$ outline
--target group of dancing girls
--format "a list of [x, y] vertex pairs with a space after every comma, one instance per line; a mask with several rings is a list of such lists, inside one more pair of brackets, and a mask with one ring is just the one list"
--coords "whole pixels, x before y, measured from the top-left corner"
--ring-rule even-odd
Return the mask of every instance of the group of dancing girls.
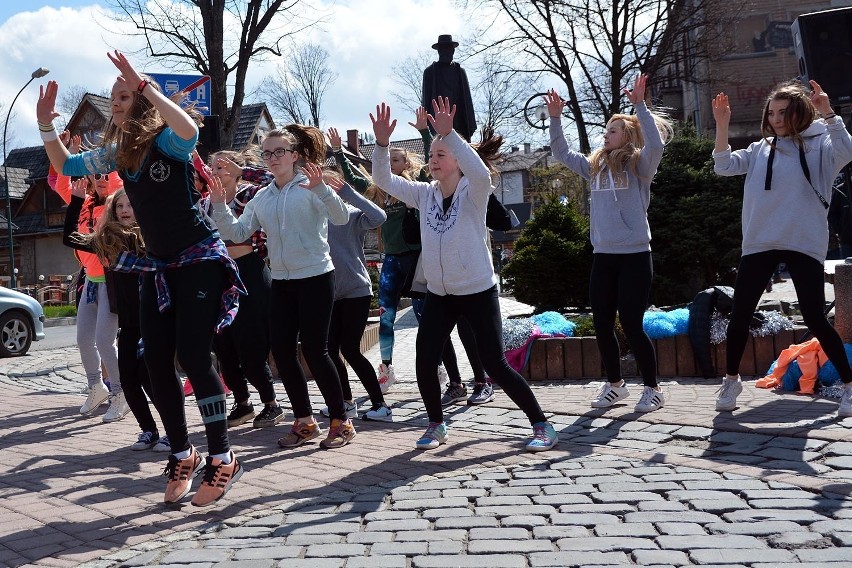
[[[73, 222], [66, 223], [66, 244], [93, 254], [118, 277], [121, 373], [132, 385], [128, 403], [152, 444], [157, 431], [143, 392], [148, 392], [161, 418], [170, 446], [164, 502], [177, 503], [190, 492], [193, 474], [203, 471], [203, 480], [191, 502], [202, 507], [218, 501], [244, 472], [228, 441], [228, 425], [253, 418], [245, 378], [257, 388], [264, 404], [259, 425], [272, 425], [282, 420], [264, 353], [267, 339], [296, 418], [289, 433], [277, 441], [282, 448], [297, 447], [323, 433], [313, 414], [304, 372], [298, 360], [298, 342], [327, 404], [323, 411], [331, 420], [323, 448], [343, 447], [355, 437], [352, 394], [336, 352], [338, 347], [366, 387], [372, 406], [366, 417], [388, 421], [392, 414], [375, 371], [354, 346], [366, 323], [370, 289], [363, 256], [363, 233], [394, 215], [389, 206], [397, 203], [419, 210], [422, 273], [427, 275], [416, 346], [416, 376], [430, 423], [415, 447], [432, 449], [448, 441], [438, 374], [452, 328], [463, 320], [471, 329], [482, 368], [529, 419], [534, 432], [525, 449], [537, 452], [554, 448], [559, 438], [525, 380], [509, 366], [504, 356], [498, 295], [485, 218], [491, 187], [491, 163], [499, 156], [500, 137], [490, 134], [474, 147], [452, 130], [455, 107], [446, 98], [434, 101], [433, 114], [418, 113], [418, 130], [424, 117], [438, 134], [429, 151], [429, 180], [418, 181], [396, 166], [388, 143], [397, 123], [383, 102], [371, 116], [376, 139], [372, 180], [383, 196], [384, 211], [335, 176], [323, 172], [326, 142], [318, 129], [294, 124], [268, 133], [261, 145], [269, 183], [240, 188], [239, 179], [263, 180], [238, 154], [222, 152], [212, 156], [206, 202], [195, 188], [193, 154], [198, 134], [198, 118], [162, 94], [157, 85], [136, 71], [123, 54], [108, 54], [121, 74], [111, 90], [112, 117], [99, 147], [71, 155], [53, 127], [58, 86], [53, 80], [41, 89], [37, 110], [40, 132], [52, 165], [61, 175], [84, 178], [73, 183], [70, 220], [82, 205], [88, 177], [117, 171], [124, 188], [113, 196], [102, 224], [91, 236], [73, 231]], [[564, 103], [554, 90], [547, 95], [554, 154], [592, 184], [591, 236], [595, 251], [589, 290], [608, 382], [591, 404], [607, 407], [629, 395], [621, 377], [613, 323], [618, 312], [646, 383], [636, 411], [658, 410], [667, 400], [656, 382], [654, 350], [641, 326], [652, 274], [647, 217], [650, 183], [660, 162], [669, 123], [645, 107], [645, 76], [625, 93], [637, 115], [614, 115], [608, 123], [604, 147], [585, 157], [568, 149], [559, 121]], [[722, 94], [713, 101], [718, 130], [715, 157], [719, 174], [747, 174], [745, 210], [766, 212], [775, 195], [802, 201], [796, 212], [813, 210], [814, 227], [826, 222], [803, 196], [830, 198], [830, 181], [852, 154], [852, 142], [817, 84], [809, 97], [800, 86], [786, 86], [770, 94], [763, 120], [765, 139], [733, 154], [727, 146], [728, 101]], [[743, 253], [729, 333], [728, 372], [716, 408], [730, 411], [742, 386], [736, 371], [748, 317], [757, 300], [752, 290], [762, 287], [777, 262], [786, 261], [801, 297], [805, 317], [848, 385], [852, 376], [838, 337], [822, 316], [822, 287], [813, 283], [823, 234], [803, 240], [780, 228], [771, 234], [745, 223]], [[188, 438], [182, 385], [175, 371], [175, 357], [193, 385], [204, 425], [209, 455], [204, 460]], [[212, 345], [242, 368], [229, 383], [237, 402], [226, 416], [225, 392], [210, 355]], [[841, 415], [851, 414], [849, 388], [841, 403]], [[772, 185], [773, 162], [785, 186]], [[145, 366], [139, 366], [135, 350], [141, 345]], [[269, 335], [250, 335], [266, 327]]]

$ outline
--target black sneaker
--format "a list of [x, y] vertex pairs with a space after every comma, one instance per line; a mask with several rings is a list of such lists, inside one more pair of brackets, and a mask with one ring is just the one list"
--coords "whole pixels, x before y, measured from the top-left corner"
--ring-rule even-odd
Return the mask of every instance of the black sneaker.
[[473, 392], [467, 400], [467, 405], [479, 405], [487, 403], [493, 400], [495, 397], [492, 384], [487, 382], [483, 383], [475, 383]]
[[227, 417], [228, 427], [235, 427], [243, 424], [255, 417], [255, 413], [253, 405], [250, 401], [248, 404], [234, 403], [228, 416]]
[[455, 403], [464, 401], [467, 397], [467, 389], [463, 384], [450, 382], [444, 394], [441, 399], [441, 403], [442, 407], [451, 405]]
[[254, 420], [253, 425], [254, 428], [261, 428], [274, 426], [282, 421], [284, 417], [283, 409], [279, 406], [264, 405], [263, 409]]

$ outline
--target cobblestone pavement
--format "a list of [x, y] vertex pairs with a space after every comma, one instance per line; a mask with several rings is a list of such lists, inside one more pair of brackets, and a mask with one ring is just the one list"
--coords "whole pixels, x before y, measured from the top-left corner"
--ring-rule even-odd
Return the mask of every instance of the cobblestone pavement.
[[[426, 422], [413, 377], [414, 319], [409, 312], [401, 314], [394, 356], [399, 382], [388, 396], [396, 416], [393, 424], [357, 422], [358, 436], [347, 448], [322, 452], [315, 443], [285, 452], [274, 443], [287, 427], [254, 430], [245, 426], [231, 430], [232, 443], [247, 472], [221, 503], [209, 509], [162, 506], [164, 454], [127, 451], [138, 430], [131, 418], [110, 424], [77, 415], [84, 380], [76, 348], [58, 349], [0, 362], [0, 381], [6, 395], [0, 443], [0, 565], [89, 566], [402, 567], [601, 566], [605, 565], [771, 567], [852, 565], [852, 443], [848, 441], [852, 419], [837, 420], [835, 401], [745, 387], [738, 410], [728, 414], [713, 411], [716, 382], [684, 379], [663, 383], [671, 396], [664, 410], [642, 415], [632, 412], [642, 386], [636, 382], [627, 404], [596, 411], [587, 406], [599, 383], [576, 381], [533, 384], [538, 399], [559, 430], [562, 440], [554, 451], [535, 455], [522, 451], [530, 424], [500, 391], [494, 403], [478, 407], [457, 406], [449, 409], [450, 442], [429, 453], [412, 448]], [[188, 399], [187, 415], [193, 441], [203, 449], [202, 427], [192, 398]], [[504, 301], [505, 313], [522, 313], [527, 307]], [[377, 347], [367, 357], [378, 363]]]

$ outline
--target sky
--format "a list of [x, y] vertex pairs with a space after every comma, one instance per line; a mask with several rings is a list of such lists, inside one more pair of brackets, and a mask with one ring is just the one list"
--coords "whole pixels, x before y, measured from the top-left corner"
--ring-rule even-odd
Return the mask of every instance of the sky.
[[[39, 66], [49, 68], [49, 75], [28, 85], [15, 103], [8, 131], [7, 149], [41, 144], [36, 126], [35, 109], [39, 88], [49, 80], [58, 81], [61, 96], [63, 86], [84, 86], [90, 92], [99, 93], [110, 89], [118, 72], [105, 54], [112, 49], [132, 51], [142, 47], [141, 40], [122, 33], [122, 28], [108, 17], [109, 0], [1, 0], [0, 5], [0, 84], [0, 102], [5, 113], [16, 94]], [[324, 126], [334, 126], [341, 131], [356, 128], [363, 132], [372, 132], [368, 114], [383, 99], [394, 106], [393, 92], [399, 90], [392, 77], [392, 69], [404, 60], [430, 48], [440, 34], [452, 34], [455, 40], [463, 39], [466, 26], [463, 16], [452, 6], [451, 0], [315, 0], [327, 9], [329, 17], [323, 25], [306, 32], [298, 39], [322, 44], [331, 54], [330, 67], [339, 76], [327, 93], [323, 104]], [[274, 74], [276, 62], [269, 62], [251, 67], [247, 81], [247, 93], [257, 86], [264, 76]], [[139, 71], [175, 73], [160, 62], [137, 55], [130, 58]], [[406, 124], [413, 119], [401, 111], [395, 115], [400, 121], [393, 139], [414, 138], [417, 133]]]

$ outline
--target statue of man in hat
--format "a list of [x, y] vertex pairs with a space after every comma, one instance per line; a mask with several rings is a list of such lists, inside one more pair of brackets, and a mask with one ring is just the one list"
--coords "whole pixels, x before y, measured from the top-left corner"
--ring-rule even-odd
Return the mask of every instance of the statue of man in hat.
[[432, 101], [440, 96], [449, 98], [450, 102], [458, 107], [454, 120], [454, 129], [469, 142], [476, 129], [476, 123], [469, 84], [465, 71], [458, 63], [453, 61], [454, 50], [459, 44], [453, 40], [451, 34], [439, 35], [438, 42], [431, 46], [438, 52], [438, 60], [425, 69], [423, 74], [422, 103], [429, 113], [433, 112]]

